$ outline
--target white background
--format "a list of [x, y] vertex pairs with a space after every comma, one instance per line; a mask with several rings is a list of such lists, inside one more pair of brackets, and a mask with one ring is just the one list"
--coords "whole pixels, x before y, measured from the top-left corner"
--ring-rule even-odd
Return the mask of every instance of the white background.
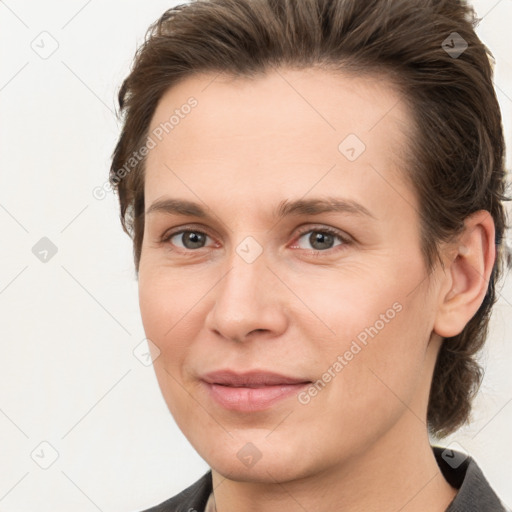
[[[94, 199], [91, 190], [106, 183], [111, 153], [120, 129], [114, 114], [116, 93], [149, 24], [175, 2], [73, 0], [68, 2], [7, 0], [0, 3], [0, 103], [1, 107], [0, 254], [0, 511], [136, 511], [160, 502], [191, 484], [208, 469], [177, 428], [163, 400], [151, 366], [145, 367], [132, 353], [145, 337], [139, 315], [131, 242], [120, 228], [116, 196], [110, 193], [102, 200]], [[509, 278], [495, 309], [489, 343], [482, 357], [488, 367], [471, 426], [451, 437], [474, 456], [495, 489], [505, 502], [512, 505], [512, 435], [512, 284]], [[480, 0], [474, 4], [481, 18], [478, 33], [497, 58], [495, 82], [504, 118], [508, 148], [512, 147], [512, 81], [511, 40], [508, 23], [512, 18], [512, 0]], [[48, 237], [59, 251], [45, 264], [32, 253], [32, 248], [42, 237]], [[33, 49], [38, 44], [42, 53], [59, 44], [54, 54], [43, 60]], [[51, 463], [53, 454], [59, 457], [47, 470], [39, 466]]]

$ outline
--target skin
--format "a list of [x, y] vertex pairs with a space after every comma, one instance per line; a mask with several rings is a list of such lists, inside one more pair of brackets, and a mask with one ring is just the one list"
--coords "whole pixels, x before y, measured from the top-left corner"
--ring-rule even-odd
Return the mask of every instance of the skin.
[[[168, 407], [186, 437], [211, 468], [217, 512], [254, 511], [444, 511], [456, 493], [444, 479], [434, 459], [427, 434], [426, 413], [432, 373], [442, 337], [458, 334], [477, 310], [483, 299], [494, 259], [494, 227], [489, 213], [481, 211], [468, 218], [461, 238], [441, 248], [445, 264], [428, 275], [420, 248], [418, 200], [401, 167], [402, 156], [408, 154], [406, 134], [412, 131], [411, 115], [395, 89], [381, 77], [356, 77], [319, 70], [280, 69], [253, 80], [216, 75], [196, 75], [169, 89], [159, 103], [149, 130], [154, 130], [193, 95], [199, 103], [147, 156], [145, 183], [146, 208], [167, 197], [194, 200], [207, 210], [207, 218], [153, 211], [147, 214], [139, 271], [139, 294], [142, 319], [147, 337], [154, 343], [156, 376]], [[253, 369], [272, 371], [313, 381], [320, 379], [359, 335], [397, 302], [402, 309], [305, 405], [292, 395], [264, 411], [245, 413], [226, 410], [210, 398], [198, 377], [206, 372], [228, 368], [241, 372]], [[356, 201], [371, 212], [372, 217], [344, 212], [291, 215], [277, 220], [272, 212], [283, 200], [321, 198], [329, 196]], [[355, 161], [349, 161], [337, 148], [348, 134], [356, 134], [367, 148]], [[237, 247], [250, 235], [264, 251], [250, 264], [237, 253]], [[191, 246], [182, 233], [162, 239], [185, 228], [207, 234], [202, 246]], [[236, 454], [250, 442], [261, 458], [249, 468]], [[323, 246], [312, 242], [310, 236], [329, 226], [340, 233]]]

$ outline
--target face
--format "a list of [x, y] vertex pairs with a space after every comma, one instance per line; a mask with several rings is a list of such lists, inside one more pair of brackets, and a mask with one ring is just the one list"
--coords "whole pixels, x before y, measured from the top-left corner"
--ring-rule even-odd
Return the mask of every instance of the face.
[[[215, 471], [239, 480], [269, 481], [302, 477], [352, 459], [400, 435], [424, 416], [434, 358], [431, 340], [436, 306], [436, 281], [428, 278], [420, 249], [420, 229], [417, 197], [402, 176], [401, 161], [408, 151], [405, 134], [411, 127], [409, 115], [397, 92], [381, 78], [352, 77], [315, 70], [281, 70], [253, 80], [210, 75], [194, 76], [169, 90], [161, 99], [149, 129], [155, 143], [147, 158], [145, 182], [145, 228], [139, 271], [140, 308], [146, 334], [160, 353], [153, 363], [162, 392], [174, 419], [197, 451]], [[179, 121], [168, 122], [178, 108]], [[184, 107], [191, 96], [194, 107]]]

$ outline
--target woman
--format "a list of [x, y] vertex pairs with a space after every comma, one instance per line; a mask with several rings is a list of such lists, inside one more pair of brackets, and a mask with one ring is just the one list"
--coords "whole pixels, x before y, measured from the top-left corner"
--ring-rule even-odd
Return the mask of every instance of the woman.
[[184, 492], [150, 510], [247, 511], [467, 511], [506, 510], [473, 460], [459, 451], [432, 446], [429, 436], [441, 438], [466, 423], [481, 374], [474, 357], [485, 340], [488, 320], [506, 253], [500, 243], [505, 231], [503, 135], [487, 51], [473, 31], [472, 10], [460, 1], [254, 0], [210, 0], [171, 8], [152, 26], [118, 95], [124, 123], [111, 168], [111, 183], [118, 189], [123, 227], [133, 238], [142, 318], [161, 391], [176, 422], [211, 470]]

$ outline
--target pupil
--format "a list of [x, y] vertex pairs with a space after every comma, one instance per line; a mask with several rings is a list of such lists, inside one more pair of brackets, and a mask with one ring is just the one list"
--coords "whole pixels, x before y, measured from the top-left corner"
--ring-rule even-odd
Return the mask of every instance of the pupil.
[[[310, 243], [316, 250], [330, 248], [333, 241], [333, 236], [327, 233], [322, 233], [316, 232], [318, 233], [310, 235]], [[316, 245], [319, 242], [320, 246]]]
[[184, 243], [185, 247], [190, 248], [194, 248], [201, 247], [201, 245], [204, 241], [204, 236], [201, 234], [193, 232], [189, 232], [184, 235]]

